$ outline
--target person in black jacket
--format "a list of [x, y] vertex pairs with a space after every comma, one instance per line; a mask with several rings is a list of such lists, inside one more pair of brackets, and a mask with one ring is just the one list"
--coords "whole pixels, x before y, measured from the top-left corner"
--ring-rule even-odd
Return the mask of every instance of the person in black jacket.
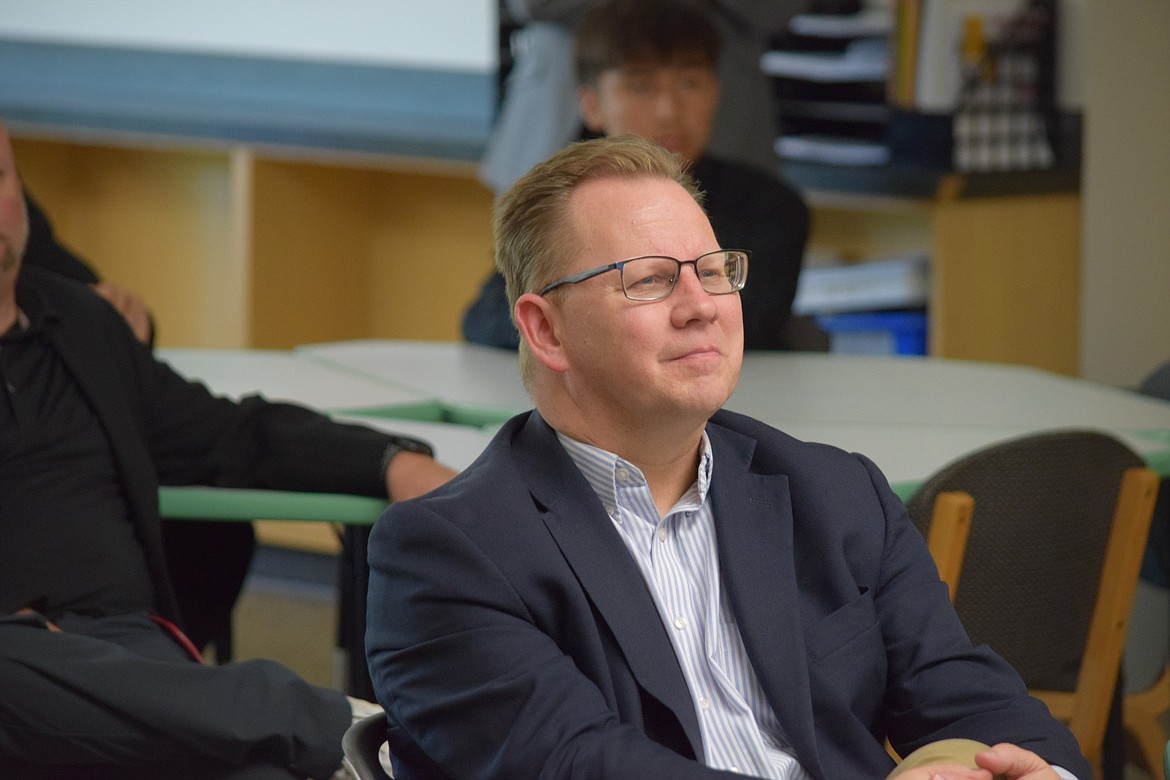
[[250, 397], [236, 404], [180, 377], [136, 339], [119, 313], [89, 287], [42, 268], [22, 266], [29, 233], [24, 200], [7, 132], [0, 123], [0, 692], [0, 775], [6, 778], [101, 777], [270, 778], [330, 777], [341, 765], [340, 739], [359, 706], [339, 692], [314, 687], [273, 661], [204, 666], [178, 626], [182, 620], [163, 551], [158, 485], [198, 484], [361, 494], [402, 499], [425, 493], [455, 473], [434, 461], [423, 443], [337, 422], [302, 407]]
[[[716, 73], [721, 44], [718, 29], [709, 13], [698, 4], [676, 0], [610, 0], [590, 10], [581, 21], [576, 37], [576, 64], [580, 112], [587, 130], [600, 135], [633, 134], [648, 138], [683, 158], [704, 193], [704, 207], [722, 246], [751, 251], [749, 274], [752, 282], [742, 293], [745, 349], [781, 349], [787, 346], [785, 336], [810, 226], [810, 212], [799, 193], [779, 177], [755, 166], [706, 153], [721, 89]], [[506, 299], [502, 276], [493, 272], [463, 317], [462, 328], [466, 341], [514, 349], [520, 343]]]
[[[231, 626], [232, 612], [242, 590], [256, 545], [254, 530], [250, 523], [224, 523], [195, 520], [166, 520], [163, 524], [164, 553], [186, 635], [201, 651], [214, 641], [216, 659], [227, 660], [231, 658]], [[46, 269], [87, 285], [114, 306], [139, 341], [153, 347], [155, 324], [146, 302], [134, 292], [100, 277], [92, 266], [58, 240], [48, 216], [25, 187], [24, 193], [28, 222], [28, 238], [22, 264]]]

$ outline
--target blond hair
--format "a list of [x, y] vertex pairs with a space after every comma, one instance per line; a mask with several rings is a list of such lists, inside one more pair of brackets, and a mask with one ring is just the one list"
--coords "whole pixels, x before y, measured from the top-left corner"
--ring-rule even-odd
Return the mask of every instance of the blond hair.
[[[564, 273], [570, 262], [574, 237], [568, 223], [568, 201], [577, 188], [586, 181], [605, 178], [658, 178], [677, 182], [702, 206], [702, 196], [695, 182], [676, 155], [639, 136], [624, 135], [574, 143], [533, 168], [498, 198], [494, 212], [494, 253], [496, 267], [505, 279], [508, 302], [514, 319], [515, 301], [525, 293], [538, 291]], [[521, 374], [527, 384], [531, 380], [533, 368], [531, 353], [522, 339], [520, 346]]]

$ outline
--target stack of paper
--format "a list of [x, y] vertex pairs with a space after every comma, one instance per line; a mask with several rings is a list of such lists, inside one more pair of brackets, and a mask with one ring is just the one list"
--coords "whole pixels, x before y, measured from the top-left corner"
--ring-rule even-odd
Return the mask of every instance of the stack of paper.
[[793, 310], [796, 314], [818, 314], [923, 307], [929, 302], [929, 258], [924, 254], [912, 254], [836, 267], [805, 268], [800, 274]]

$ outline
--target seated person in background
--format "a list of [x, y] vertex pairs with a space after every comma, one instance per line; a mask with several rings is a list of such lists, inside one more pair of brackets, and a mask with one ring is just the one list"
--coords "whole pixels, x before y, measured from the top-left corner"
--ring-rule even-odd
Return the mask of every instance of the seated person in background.
[[375, 689], [389, 719], [389, 741], [397, 778], [731, 778], [731, 772], [766, 778], [841, 780], [882, 778], [895, 766], [883, 742], [903, 755], [952, 737], [995, 746], [974, 756], [981, 770], [930, 764], [905, 771], [903, 780], [1021, 778], [1092, 777], [1075, 741], [999, 656], [968, 641], [924, 542], [882, 475], [868, 459], [824, 445], [801, 442], [752, 419], [720, 409], [736, 385], [742, 358], [741, 289], [753, 281], [743, 253], [723, 249], [698, 203], [698, 191], [671, 154], [637, 137], [576, 143], [523, 176], [496, 204], [495, 250], [521, 334], [520, 371], [537, 408], [506, 423], [479, 459], [438, 491], [388, 508], [371, 534], [367, 655]]
[[[250, 523], [227, 523], [192, 520], [165, 520], [161, 526], [164, 556], [186, 635], [201, 652], [212, 641], [216, 642], [216, 658], [226, 659], [232, 650], [229, 641], [232, 611], [243, 587], [255, 547], [255, 535]], [[146, 304], [140, 297], [120, 286], [101, 279], [91, 266], [58, 241], [51, 224], [39, 205], [25, 188], [24, 193], [29, 229], [22, 265], [44, 268], [88, 285], [115, 307], [140, 342], [152, 346], [155, 333], [153, 320]]]
[[[576, 106], [573, 48], [574, 29], [584, 14], [604, 0], [500, 0], [501, 26], [521, 25], [510, 34], [509, 46], [512, 62], [503, 88], [501, 104], [478, 171], [481, 181], [500, 194], [531, 167], [579, 136], [580, 122]], [[821, 0], [701, 0], [713, 16], [724, 39], [717, 73], [722, 86], [708, 149], [719, 156], [749, 162], [773, 172], [779, 161], [773, 145], [780, 134], [771, 80], [760, 68], [759, 59], [772, 39], [784, 31], [792, 15], [825, 3]], [[855, 7], [841, 13], [856, 11], [859, 0], [844, 0]]]
[[428, 491], [454, 474], [427, 455], [421, 443], [330, 420], [306, 409], [253, 397], [237, 403], [213, 396], [201, 385], [186, 381], [153, 357], [109, 304], [85, 286], [41, 268], [21, 266], [29, 233], [24, 201], [6, 129], [0, 125], [0, 776], [6, 778], [329, 778], [341, 765], [341, 737], [361, 703], [308, 684], [277, 663], [261, 661], [215, 666], [200, 664], [174, 624], [181, 621], [161, 549], [158, 484], [198, 484], [353, 493], [404, 499]]
[[[588, 129], [604, 136], [631, 133], [645, 137], [680, 155], [704, 192], [704, 206], [722, 246], [751, 251], [753, 285], [743, 293], [744, 336], [746, 349], [779, 349], [785, 345], [781, 334], [789, 318], [809, 229], [809, 210], [798, 193], [778, 177], [753, 166], [716, 157], [705, 152], [720, 91], [715, 68], [721, 51], [718, 31], [706, 9], [685, 0], [611, 0], [592, 9], [581, 22], [575, 43], [580, 112]], [[515, 348], [519, 342], [506, 299], [502, 277], [496, 272], [486, 281], [477, 300], [464, 312], [463, 336], [468, 342]]]

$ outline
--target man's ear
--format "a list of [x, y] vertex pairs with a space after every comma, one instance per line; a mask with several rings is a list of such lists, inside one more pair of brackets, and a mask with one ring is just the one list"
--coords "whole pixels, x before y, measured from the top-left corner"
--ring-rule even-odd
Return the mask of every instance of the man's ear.
[[517, 328], [535, 358], [552, 371], [560, 372], [568, 369], [568, 362], [565, 354], [561, 320], [555, 306], [544, 297], [531, 293], [526, 293], [518, 298], [515, 305], [514, 315]]
[[601, 103], [599, 91], [595, 86], [587, 84], [578, 87], [578, 102], [579, 112], [582, 122], [590, 132], [601, 135], [605, 134], [603, 117], [601, 109]]

